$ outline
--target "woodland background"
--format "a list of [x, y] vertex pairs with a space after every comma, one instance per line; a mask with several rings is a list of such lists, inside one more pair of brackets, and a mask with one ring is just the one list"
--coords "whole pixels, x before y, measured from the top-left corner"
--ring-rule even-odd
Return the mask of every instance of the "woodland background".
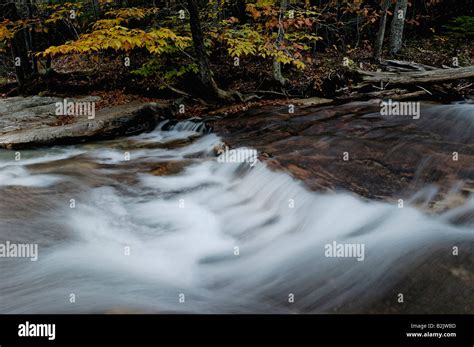
[[[227, 102], [266, 98], [299, 97], [348, 97], [357, 81], [354, 70], [376, 71], [387, 58], [440, 68], [471, 66], [474, 55], [471, 42], [474, 35], [473, 0], [343, 0], [253, 0], [156, 0], [152, 1], [130, 0], [108, 0], [60, 1], [27, 0], [15, 1], [1, 0], [0, 5], [0, 92], [5, 96], [24, 94], [83, 94], [106, 93], [112, 103], [131, 94], [151, 98], [172, 98], [183, 97], [204, 102], [212, 101]], [[472, 92], [468, 82], [429, 92], [440, 98], [459, 98]]]

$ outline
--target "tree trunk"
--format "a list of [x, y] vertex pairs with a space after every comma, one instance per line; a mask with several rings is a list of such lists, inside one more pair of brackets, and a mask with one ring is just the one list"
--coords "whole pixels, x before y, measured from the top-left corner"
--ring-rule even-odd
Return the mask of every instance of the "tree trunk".
[[187, 0], [188, 9], [190, 16], [190, 24], [194, 48], [199, 68], [200, 79], [203, 85], [207, 89], [203, 92], [205, 97], [213, 100], [220, 99], [225, 100], [230, 99], [233, 93], [225, 91], [220, 89], [213, 78], [209, 60], [204, 43], [204, 38], [200, 21], [197, 0]]
[[402, 46], [403, 38], [403, 32], [406, 15], [408, 0], [397, 0], [395, 11], [392, 21], [391, 25], [390, 46], [390, 55], [392, 56], [397, 54], [400, 50]]
[[[278, 51], [280, 49], [282, 41], [284, 40], [284, 31], [283, 22], [287, 7], [287, 0], [280, 0], [280, 7], [279, 22], [277, 38], [275, 45]], [[286, 79], [283, 77], [281, 69], [281, 63], [277, 59], [277, 57], [273, 57], [273, 76], [274, 80], [278, 82], [282, 85], [286, 85]]]
[[[25, 28], [16, 32], [11, 42], [11, 50], [12, 58], [14, 62], [17, 81], [21, 89], [27, 79], [31, 76], [33, 72], [31, 63], [28, 55], [28, 51], [26, 39]], [[12, 3], [4, 3], [1, 15], [2, 19], [8, 19], [12, 21], [16, 21], [21, 19], [18, 13], [17, 8], [15, 3], [11, 2]]]
[[100, 16], [100, 5], [98, 1], [99, 0], [91, 0], [91, 3], [95, 19], [98, 20]]
[[384, 37], [385, 37], [385, 33], [387, 18], [387, 12], [390, 6], [391, 2], [391, 0], [383, 0], [380, 19], [379, 28], [376, 41], [375, 46], [374, 58], [377, 60], [380, 60], [382, 52]]
[[[38, 68], [37, 59], [34, 53], [36, 49], [35, 40], [35, 27], [36, 26], [32, 25], [31, 30], [28, 31], [27, 44], [28, 49], [31, 53], [31, 59], [32, 69], [34, 73], [38, 73]], [[28, 18], [31, 19], [33, 18], [36, 11], [36, 7], [35, 0], [28, 0], [27, 3], [27, 8]]]
[[244, 0], [235, 0], [235, 1], [231, 8], [232, 13], [232, 17], [233, 16], [239, 19], [240, 24], [245, 24], [246, 22], [246, 18], [247, 14], [246, 11], [246, 1]]

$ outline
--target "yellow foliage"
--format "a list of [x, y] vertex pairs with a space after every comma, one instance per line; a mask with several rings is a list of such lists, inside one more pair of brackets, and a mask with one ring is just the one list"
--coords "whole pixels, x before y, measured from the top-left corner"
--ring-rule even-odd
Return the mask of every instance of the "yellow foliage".
[[4, 21], [0, 23], [0, 42], [8, 41], [8, 40], [12, 39], [15, 33], [15, 32], [12, 28], [11, 22], [8, 20], [4, 20]]
[[45, 24], [54, 23], [58, 22], [71, 19], [76, 18], [82, 15], [82, 10], [83, 6], [80, 2], [72, 3], [67, 2], [63, 4], [52, 4], [42, 5], [44, 9], [52, 11], [51, 15], [45, 20]]
[[93, 30], [108, 29], [119, 25], [123, 23], [121, 22], [124, 22], [124, 19], [120, 18], [116, 18], [114, 19], [106, 19], [98, 20], [94, 23], [93, 28]]
[[257, 54], [259, 47], [263, 42], [263, 39], [260, 34], [256, 31], [249, 28], [245, 26], [240, 30], [229, 30], [225, 31], [222, 37], [226, 44], [228, 53], [233, 57], [239, 57], [243, 55], [253, 55]]
[[[0, 42], [8, 41], [12, 39], [17, 31], [27, 28], [31, 28], [32, 24], [36, 23], [36, 20], [30, 19], [24, 19], [13, 21], [6, 19], [0, 23]], [[35, 28], [43, 30], [42, 26]]]
[[155, 29], [148, 32], [140, 29], [130, 29], [120, 26], [115, 26], [110, 28], [96, 30], [90, 33], [81, 35], [79, 39], [75, 41], [70, 41], [63, 45], [59, 46], [52, 46], [41, 53], [44, 56], [50, 55], [52, 56], [64, 54], [80, 54], [87, 53], [110, 49], [117, 51], [129, 51], [138, 48], [145, 48], [151, 53], [156, 54], [160, 54], [175, 47], [183, 49], [189, 46], [192, 38], [188, 36], [180, 36], [176, 34], [172, 30], [165, 28]]
[[122, 8], [106, 12], [106, 16], [119, 18], [124, 19], [136, 18], [141, 19], [145, 17], [153, 14], [157, 14], [160, 10], [157, 8], [143, 8], [134, 7], [130, 8]]
[[264, 59], [271, 58], [285, 65], [292, 64], [299, 69], [304, 69], [305, 65], [300, 59], [302, 56], [300, 51], [309, 49], [309, 46], [301, 44], [296, 40], [311, 41], [316, 41], [319, 37], [309, 34], [304, 33], [300, 34], [293, 33], [289, 41], [290, 45], [278, 47], [275, 43], [275, 37], [271, 35], [266, 35], [249, 26], [242, 26], [241, 29], [225, 29], [222, 34], [211, 33], [213, 38], [223, 41], [226, 47], [228, 54], [233, 57], [238, 57], [250, 55], [258, 56]]

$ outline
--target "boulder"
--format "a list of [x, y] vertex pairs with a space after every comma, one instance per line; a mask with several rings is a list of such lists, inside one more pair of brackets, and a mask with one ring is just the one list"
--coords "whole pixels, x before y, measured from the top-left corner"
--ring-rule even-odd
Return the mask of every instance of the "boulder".
[[[93, 119], [87, 115], [56, 115], [57, 103], [64, 103], [63, 99], [51, 97], [17, 97], [0, 100], [0, 147], [8, 149], [21, 149], [34, 147], [81, 143], [81, 142], [107, 139], [136, 134], [154, 129], [163, 115], [163, 109], [158, 103], [150, 103], [134, 102], [101, 109], [95, 112]], [[69, 102], [84, 102], [93, 103], [97, 101], [98, 97], [88, 97], [80, 99], [68, 99]]]
[[[438, 188], [440, 196], [432, 200], [436, 204], [424, 207], [441, 211], [462, 203], [474, 188], [474, 145], [474, 106], [468, 104], [460, 105], [422, 105], [420, 118], [401, 116], [381, 116], [380, 101], [368, 102], [356, 102], [335, 106], [296, 106], [293, 114], [288, 112], [288, 106], [268, 106], [251, 109], [237, 117], [212, 117], [208, 122], [230, 147], [255, 147], [270, 167], [286, 171], [306, 183], [307, 188], [317, 191], [349, 191], [370, 199], [393, 201], [415, 197], [423, 204], [431, 193], [422, 191], [431, 185]], [[450, 196], [449, 204], [440, 202], [449, 194], [453, 194], [456, 187], [459, 197]], [[456, 152], [459, 158], [453, 157]]]

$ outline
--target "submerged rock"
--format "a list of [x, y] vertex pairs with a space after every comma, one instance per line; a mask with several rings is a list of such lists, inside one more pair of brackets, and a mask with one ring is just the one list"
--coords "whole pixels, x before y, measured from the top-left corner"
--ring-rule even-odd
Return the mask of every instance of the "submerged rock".
[[[133, 102], [128, 104], [115, 106], [94, 111], [93, 114], [85, 112], [80, 115], [56, 115], [58, 106], [64, 103], [64, 99], [49, 97], [17, 97], [0, 100], [0, 147], [8, 149], [17, 149], [64, 144], [71, 144], [95, 140], [109, 139], [121, 136], [138, 134], [155, 128], [162, 116], [162, 107], [156, 103], [149, 103]], [[81, 99], [69, 99], [68, 102], [84, 103], [92, 104], [99, 99], [95, 96]]]

